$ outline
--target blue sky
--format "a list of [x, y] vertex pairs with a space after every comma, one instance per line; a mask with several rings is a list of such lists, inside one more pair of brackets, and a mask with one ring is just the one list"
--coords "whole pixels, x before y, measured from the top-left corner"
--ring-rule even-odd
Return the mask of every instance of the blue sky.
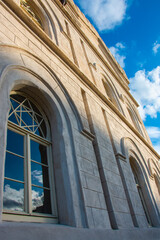
[[125, 71], [130, 81], [130, 90], [132, 94], [138, 102], [140, 106], [139, 111], [154, 146], [158, 153], [160, 154], [160, 25], [160, 0], [156, 0], [152, 1], [148, 0], [92, 0], [94, 1], [86, 0], [73, 0], [94, 26], [105, 43]]

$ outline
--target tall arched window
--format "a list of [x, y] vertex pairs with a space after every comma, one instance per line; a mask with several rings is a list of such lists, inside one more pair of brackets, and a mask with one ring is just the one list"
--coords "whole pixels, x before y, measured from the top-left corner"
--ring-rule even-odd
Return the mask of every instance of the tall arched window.
[[134, 126], [141, 135], [144, 136], [142, 130], [141, 130], [138, 118], [135, 112], [128, 106], [127, 108], [128, 112], [133, 124], [134, 124]]
[[49, 128], [46, 118], [39, 108], [29, 98], [19, 94], [10, 95], [10, 110], [8, 120], [8, 122], [5, 168], [4, 179], [3, 205], [4, 219], [11, 220], [18, 215], [17, 220], [32, 221], [40, 222], [44, 220], [48, 222], [55, 222], [56, 220], [55, 199], [53, 182], [54, 182], [52, 171], [53, 171], [51, 156], [51, 146]]
[[147, 221], [150, 227], [152, 225], [151, 222], [151, 221], [147, 207], [144, 197], [140, 181], [139, 182], [139, 177], [137, 171], [136, 172], [136, 167], [134, 165], [132, 161], [132, 158], [130, 158], [130, 163], [133, 175], [134, 175], [135, 182], [140, 198], [144, 211]]
[[103, 80], [104, 87], [108, 98], [119, 110], [118, 102], [117, 104], [116, 98], [114, 92], [112, 88], [108, 82]]

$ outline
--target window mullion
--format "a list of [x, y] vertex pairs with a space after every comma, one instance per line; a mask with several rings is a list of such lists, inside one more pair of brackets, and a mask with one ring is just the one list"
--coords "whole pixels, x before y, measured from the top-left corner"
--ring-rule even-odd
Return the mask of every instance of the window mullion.
[[26, 198], [27, 204], [27, 212], [31, 214], [32, 212], [32, 200], [31, 185], [31, 169], [30, 154], [30, 137], [28, 133], [26, 136], [26, 147], [27, 153], [26, 155], [27, 175], [26, 183], [27, 187], [27, 200]]
[[[47, 158], [48, 166], [49, 176], [50, 190], [51, 198], [51, 202], [52, 214], [56, 216], [57, 216], [56, 202], [55, 191], [54, 179], [53, 175], [51, 171], [52, 168], [53, 170], [53, 166], [51, 161], [50, 160], [49, 162]], [[47, 147], [47, 154], [48, 158], [51, 158], [51, 145]]]

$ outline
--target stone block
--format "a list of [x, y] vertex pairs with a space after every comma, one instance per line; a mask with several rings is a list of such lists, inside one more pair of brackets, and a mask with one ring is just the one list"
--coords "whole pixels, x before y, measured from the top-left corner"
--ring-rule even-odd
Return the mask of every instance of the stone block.
[[84, 191], [84, 193], [85, 203], [87, 207], [93, 207], [101, 209], [101, 206], [98, 194], [97, 192], [87, 189], [82, 190]]
[[98, 209], [92, 208], [92, 212], [94, 221], [95, 228], [98, 229], [109, 229], [111, 228], [110, 225], [108, 214], [108, 212], [107, 211], [102, 209]]

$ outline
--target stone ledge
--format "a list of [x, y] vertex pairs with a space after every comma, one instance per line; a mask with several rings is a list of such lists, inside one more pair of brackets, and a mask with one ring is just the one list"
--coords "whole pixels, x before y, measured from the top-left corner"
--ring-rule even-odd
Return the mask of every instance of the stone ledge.
[[75, 228], [61, 225], [47, 224], [25, 223], [18, 223], [4, 222], [0, 224], [0, 233], [1, 239], [6, 240], [29, 240], [27, 239], [34, 240], [63, 240], [61, 239], [70, 240], [98, 240], [102, 239], [103, 240], [160, 240], [160, 228], [145, 228], [147, 229], [141, 228], [123, 229], [119, 230], [101, 229], [89, 229]]

